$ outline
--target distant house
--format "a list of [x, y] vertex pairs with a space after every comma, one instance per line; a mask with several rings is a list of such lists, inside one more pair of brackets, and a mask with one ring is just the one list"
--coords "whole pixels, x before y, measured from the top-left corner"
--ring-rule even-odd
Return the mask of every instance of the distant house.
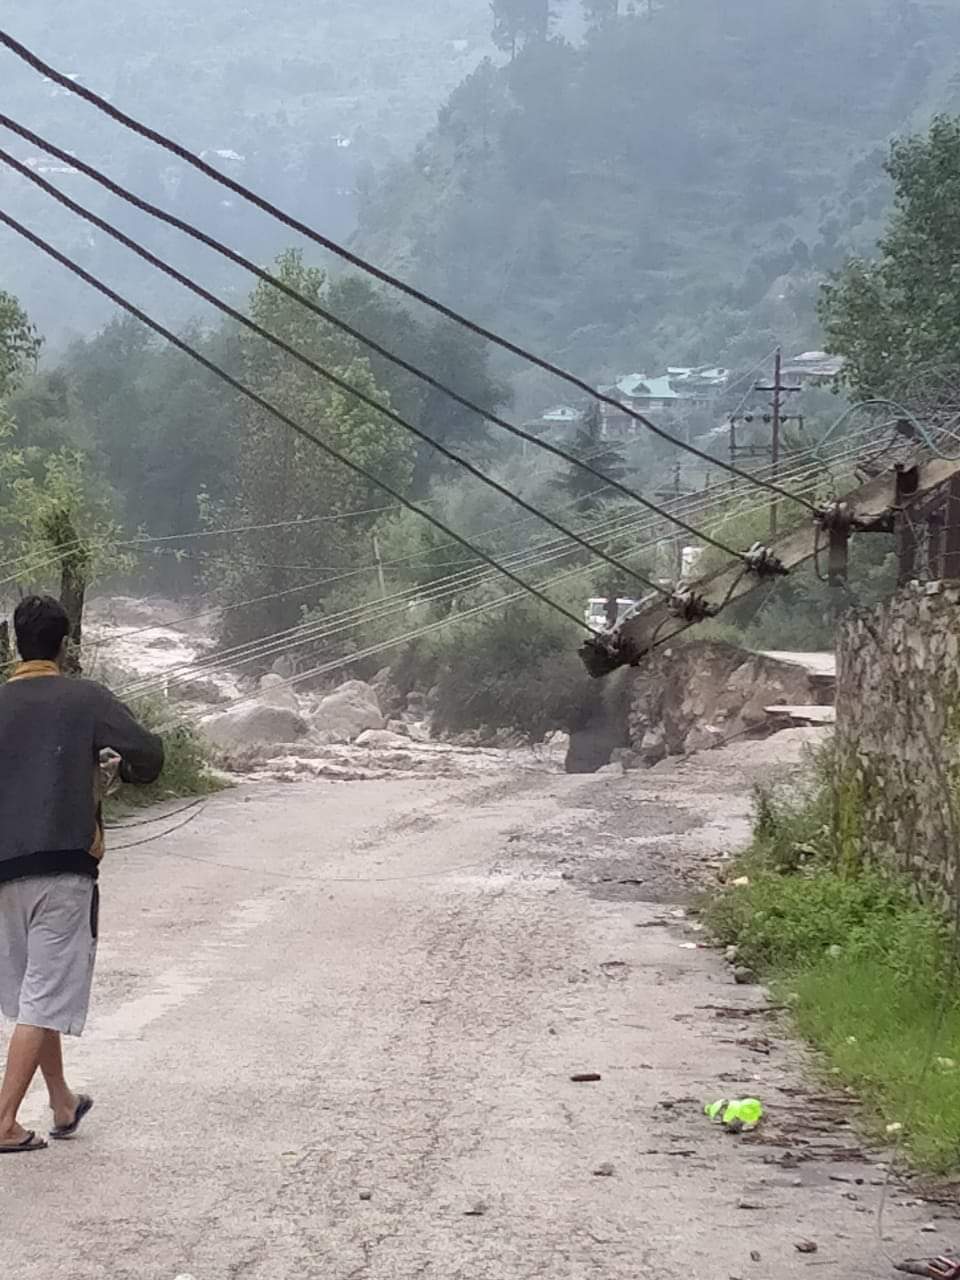
[[580, 411], [568, 405], [559, 405], [553, 407], [542, 414], [540, 420], [544, 425], [568, 425], [578, 423], [581, 417]]
[[[729, 370], [714, 366], [672, 366], [666, 373], [652, 377], [641, 373], [629, 374], [619, 379], [613, 386], [600, 388], [601, 392], [613, 397], [638, 412], [659, 412], [708, 406], [725, 387], [729, 379]], [[603, 430], [605, 435], [623, 435], [633, 430], [636, 424], [629, 415], [611, 405], [603, 405]]]
[[706, 404], [727, 386], [730, 376], [729, 370], [715, 366], [701, 366], [697, 367], [668, 367], [668, 378], [684, 397], [702, 399]]
[[819, 351], [812, 351], [803, 353], [786, 362], [783, 369], [783, 376], [791, 381], [815, 385], [830, 383], [841, 373], [844, 366], [844, 358]]

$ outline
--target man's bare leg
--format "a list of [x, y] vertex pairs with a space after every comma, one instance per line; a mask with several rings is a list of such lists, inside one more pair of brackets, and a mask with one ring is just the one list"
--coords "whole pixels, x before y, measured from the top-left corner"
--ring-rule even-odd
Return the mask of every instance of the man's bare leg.
[[10, 1041], [8, 1052], [6, 1070], [0, 1090], [0, 1145], [16, 1145], [26, 1137], [26, 1130], [18, 1123], [17, 1116], [26, 1093], [39, 1067], [46, 1038], [50, 1033], [41, 1028], [17, 1024]]
[[72, 1124], [75, 1118], [78, 1100], [65, 1081], [60, 1033], [55, 1031], [46, 1031], [40, 1053], [39, 1066], [44, 1078], [49, 1096], [50, 1106], [54, 1113], [54, 1128], [66, 1127]]

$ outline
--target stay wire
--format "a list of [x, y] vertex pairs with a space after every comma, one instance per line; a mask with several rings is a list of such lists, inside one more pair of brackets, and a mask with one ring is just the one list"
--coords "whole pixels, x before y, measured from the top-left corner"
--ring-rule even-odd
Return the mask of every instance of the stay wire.
[[[124, 112], [99, 95], [48, 64], [8, 33], [0, 30], [0, 43], [21, 60], [68, 91], [80, 97], [121, 125], [172, 154], [292, 230], [317, 244], [365, 274], [400, 292], [478, 336], [574, 387], [592, 400], [614, 408], [670, 444], [732, 474], [749, 478], [749, 473], [672, 435], [623, 402], [598, 390], [582, 378], [488, 329], [443, 303], [372, 263], [292, 216], [242, 184], [222, 173], [180, 144]], [[784, 498], [805, 505], [812, 513], [816, 510], [801, 497], [767, 480], [764, 487]]]
[[[410, 501], [388, 483], [344, 455], [240, 381], [146, 313], [3, 210], [0, 210], [0, 221], [148, 327], [259, 407], [338, 462], [388, 494], [403, 506], [422, 517], [479, 559], [483, 560], [522, 589], [581, 628], [596, 634], [583, 620], [501, 565], [495, 558], [478, 548], [439, 519]], [[384, 411], [373, 402], [379, 413]]]
[[[493, 411], [482, 407], [429, 373], [385, 347], [278, 277], [197, 227], [147, 201], [108, 177], [100, 171], [0, 112], [0, 125], [74, 167], [109, 191], [141, 211], [173, 227], [248, 271], [380, 356], [477, 415], [520, 439], [577, 467], [653, 511], [658, 508], [627, 484], [593, 467], [589, 458], [558, 446], [510, 422]], [[94, 216], [76, 207], [57, 189], [28, 168], [15, 163], [14, 167], [74, 211], [107, 230]], [[697, 533], [691, 527], [677, 521], [689, 534]]]
[[[148, 263], [264, 340], [270, 343], [329, 383], [416, 437], [447, 459], [459, 466], [486, 485], [593, 553], [598, 555], [619, 571], [652, 588], [653, 584], [621, 561], [599, 550], [455, 452], [445, 446], [388, 406], [323, 366], [175, 268], [105, 220], [69, 197], [0, 148], [0, 160], [42, 189], [61, 205], [106, 233]], [[739, 558], [737, 553], [721, 545], [723, 553]], [[605, 479], [598, 471], [598, 478]]]

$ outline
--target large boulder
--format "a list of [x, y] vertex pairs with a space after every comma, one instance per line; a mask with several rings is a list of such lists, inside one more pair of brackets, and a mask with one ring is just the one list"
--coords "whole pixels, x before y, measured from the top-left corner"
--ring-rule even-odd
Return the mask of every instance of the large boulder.
[[312, 718], [313, 729], [327, 742], [352, 742], [367, 730], [384, 730], [386, 722], [382, 714], [376, 692], [371, 686], [360, 681], [349, 681], [322, 699]]
[[356, 746], [379, 750], [388, 749], [408, 749], [412, 746], [410, 737], [386, 730], [371, 730], [363, 731], [356, 739]]
[[300, 714], [300, 700], [293, 688], [287, 684], [279, 674], [270, 673], [263, 676], [260, 682], [259, 702], [266, 706], [283, 708]]
[[212, 745], [224, 752], [233, 753], [263, 746], [295, 743], [309, 735], [309, 726], [303, 718], [288, 708], [253, 704], [236, 708], [221, 714], [208, 717], [200, 726], [203, 734]]

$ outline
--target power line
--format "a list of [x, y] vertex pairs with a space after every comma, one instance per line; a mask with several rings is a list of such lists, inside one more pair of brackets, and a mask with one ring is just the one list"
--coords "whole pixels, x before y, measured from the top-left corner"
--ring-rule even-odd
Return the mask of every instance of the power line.
[[[567, 536], [581, 542], [585, 549], [599, 555], [620, 571], [628, 574], [650, 588], [654, 585], [621, 562], [598, 550], [474, 465], [434, 439], [421, 429], [381, 402], [323, 366], [188, 277], [89, 210], [82, 206], [5, 152], [0, 149], [0, 160], [39, 186], [61, 204], [100, 229], [156, 268], [242, 325], [276, 347], [331, 384], [410, 433], [490, 487]], [[719, 549], [737, 558], [737, 553], [721, 545]]]
[[[401, 590], [386, 599], [366, 601], [335, 614], [325, 616], [198, 659], [136, 682], [125, 689], [126, 693], [167, 686], [171, 679], [178, 684], [185, 678], [191, 678], [203, 669], [243, 665], [254, 660], [324, 639], [362, 624], [380, 620], [411, 607], [432, 605], [465, 591], [478, 589], [496, 578], [496, 574], [477, 566], [463, 572], [444, 576], [425, 584], [418, 584]], [[537, 567], [549, 561], [571, 555], [577, 548], [567, 545], [558, 547], [556, 540], [542, 546], [507, 557], [506, 562], [512, 567]], [[623, 516], [603, 524], [609, 534], [626, 533], [630, 527], [616, 528], [625, 521]]]
[[[277, 522], [200, 530], [157, 536], [140, 536], [130, 539], [104, 539], [92, 547], [87, 539], [79, 537], [58, 547], [55, 553], [39, 558], [37, 550], [0, 562], [0, 570], [26, 564], [26, 568], [0, 581], [0, 587], [19, 580], [26, 574], [35, 572], [57, 563], [72, 552], [84, 548], [91, 550], [94, 554], [109, 547], [132, 550], [177, 541], [308, 526], [322, 522], [347, 520], [403, 509], [398, 506], [386, 506], [334, 514], [300, 518]], [[315, 570], [319, 566], [306, 566]]]
[[[136, 682], [124, 689], [122, 693], [140, 696], [179, 685], [211, 670], [239, 666], [258, 659], [320, 641], [362, 625], [382, 620], [415, 605], [434, 605], [465, 590], [474, 590], [497, 576], [487, 571], [475, 569], [401, 591], [387, 601], [372, 601], [310, 623], [301, 625], [170, 669], [161, 675]], [[514, 568], [520, 563], [541, 565], [570, 554], [574, 548], [567, 547], [538, 558], [536, 552], [518, 553], [510, 560]], [[619, 534], [651, 528], [656, 523], [646, 518], [625, 520], [621, 516]], [[716, 523], [765, 509], [765, 502], [744, 511], [719, 511]], [[817, 474], [822, 468], [815, 466], [795, 467], [787, 474], [801, 482], [811, 474]], [[578, 566], [551, 577], [550, 582], [556, 583], [589, 571], [589, 566]], [[699, 510], [719, 507], [715, 496], [700, 493]], [[498, 608], [517, 596], [510, 596], [479, 607], [484, 610]], [[454, 614], [441, 621], [451, 623], [466, 614]], [[635, 548], [643, 550], [655, 545], [658, 539]], [[556, 548], [556, 541], [548, 546]], [[846, 451], [852, 455], [856, 449]]]
[[[484, 419], [517, 437], [574, 465], [653, 510], [654, 506], [635, 490], [617, 478], [609, 476], [590, 465], [589, 458], [557, 446], [510, 422], [490, 409], [482, 407], [429, 373], [393, 352], [279, 278], [199, 228], [147, 201], [111, 179], [100, 171], [0, 112], [0, 123], [12, 132], [76, 168], [109, 191], [141, 211], [175, 228], [248, 271], [390, 362]], [[5, 161], [72, 210], [118, 238], [118, 234], [89, 212], [84, 210], [30, 169], [3, 155]], [[133, 249], [129, 239], [121, 241]]]
[[140, 321], [259, 407], [331, 457], [391, 496], [403, 506], [419, 515], [478, 558], [483, 560], [517, 585], [582, 628], [592, 631], [581, 619], [505, 568], [493, 557], [476, 547], [444, 523], [406, 498], [385, 481], [379, 479], [364, 467], [348, 458], [230, 374], [160, 323], [98, 279], [4, 211], [0, 209], [0, 221]]
[[[248, 188], [218, 171], [183, 146], [118, 109], [101, 96], [47, 64], [24, 45], [5, 32], [0, 31], [0, 43], [32, 68], [83, 99], [124, 127], [164, 149], [298, 233], [311, 240], [356, 268], [451, 320], [471, 332], [574, 387], [592, 399], [616, 409], [669, 443], [733, 474], [747, 478], [748, 473], [673, 436], [624, 403], [597, 390], [583, 379], [497, 334], [373, 264], [285, 212]], [[767, 481], [766, 488], [815, 511], [804, 499]]]
[[[91, 647], [96, 651], [112, 644], [158, 628], [162, 626], [175, 627], [220, 613], [224, 613], [277, 599], [292, 594], [332, 584], [376, 570], [376, 563], [349, 570], [332, 577], [228, 604], [218, 604], [180, 617], [167, 624], [151, 623], [121, 631], [117, 634], [95, 642]], [[426, 559], [416, 559], [424, 554], [421, 550], [406, 556], [382, 562], [382, 567], [391, 568], [412, 563], [438, 568], [467, 563], [453, 561], [436, 563]], [[485, 530], [476, 535], [476, 540], [487, 538], [524, 523], [528, 523], [532, 517], [522, 517], [518, 520]], [[59, 559], [59, 555], [44, 561], [45, 565], [54, 563]], [[435, 549], [442, 550], [453, 544], [442, 543]], [[417, 585], [407, 589], [411, 591], [421, 590], [421, 586]], [[579, 500], [574, 499], [562, 506], [572, 505]], [[496, 578], [496, 573], [490, 573], [490, 579]], [[539, 545], [556, 545], [555, 539], [552, 543]], [[401, 508], [383, 508], [392, 510]]]

